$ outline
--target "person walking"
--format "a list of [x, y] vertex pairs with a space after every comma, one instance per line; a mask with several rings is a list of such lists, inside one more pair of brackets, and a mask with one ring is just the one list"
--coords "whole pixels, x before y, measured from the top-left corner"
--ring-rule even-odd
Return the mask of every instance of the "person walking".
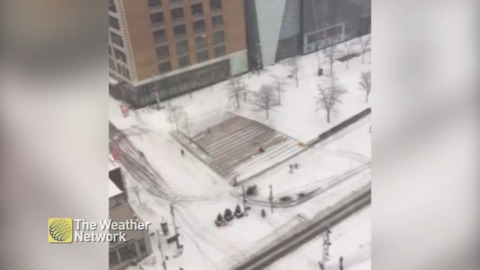
[[181, 149], [181, 152], [180, 152], [182, 156], [183, 158], [185, 154], [185, 153], [183, 149]]

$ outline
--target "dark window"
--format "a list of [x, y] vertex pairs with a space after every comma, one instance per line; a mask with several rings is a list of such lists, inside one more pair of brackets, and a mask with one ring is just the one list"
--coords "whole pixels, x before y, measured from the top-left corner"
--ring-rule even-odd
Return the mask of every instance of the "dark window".
[[161, 0], [148, 0], [148, 6], [151, 7], [157, 7], [161, 6]]
[[137, 254], [134, 243], [131, 243], [119, 249], [119, 254], [122, 262], [132, 259], [138, 256], [137, 255]]
[[152, 24], [156, 25], [157, 24], [163, 24], [164, 22], [164, 18], [163, 13], [159, 12], [157, 13], [155, 13], [150, 15], [150, 19], [152, 23]]
[[214, 44], [216, 44], [223, 43], [225, 41], [224, 32], [222, 31], [218, 31], [220, 32], [215, 32], [213, 35]]
[[170, 71], [172, 70], [171, 63], [169, 62], [165, 62], [160, 64], [159, 65], [159, 69], [161, 73], [165, 73]]
[[158, 30], [153, 33], [154, 37], [154, 40], [156, 44], [162, 43], [167, 41], [167, 36], [165, 30]]
[[160, 47], [156, 49], [157, 59], [160, 60], [165, 59], [169, 57], [169, 50], [168, 46], [163, 46], [161, 47]]
[[198, 52], [197, 55], [197, 62], [203, 62], [208, 60], [208, 51], [205, 50], [205, 51]]
[[221, 15], [213, 17], [212, 18], [212, 25], [214, 29], [222, 28], [224, 24], [223, 20], [223, 16]]
[[222, 8], [221, 0], [210, 0], [210, 9], [213, 11], [220, 11]]
[[184, 12], [183, 8], [176, 8], [171, 10], [172, 20], [176, 21], [181, 20], [185, 19], [184, 18]]
[[184, 41], [177, 42], [176, 46], [177, 54], [178, 55], [180, 55], [188, 52], [189, 48], [188, 49], [188, 44], [187, 40], [182, 40]]
[[125, 63], [126, 63], [126, 55], [121, 51], [115, 48], [114, 47], [114, 51], [115, 59], [119, 60]]
[[222, 56], [226, 54], [226, 50], [225, 46], [219, 46], [221, 47], [216, 47], [215, 50], [215, 56], [218, 57]]
[[109, 10], [115, 13], [117, 12], [116, 7], [116, 6], [113, 0], [109, 0]]
[[144, 239], [140, 239], [138, 242], [140, 253], [142, 253], [142, 254], [146, 252], [147, 251]]
[[110, 31], [110, 35], [112, 43], [113, 43], [121, 47], [123, 47], [123, 41], [121, 36], [115, 33], [111, 32]]
[[109, 16], [109, 26], [118, 30], [120, 30], [119, 22], [118, 19], [111, 16]]
[[174, 27], [174, 34], [176, 38], [180, 38], [185, 36], [186, 34], [186, 30], [185, 25], [179, 25]]
[[207, 41], [206, 37], [202, 36], [198, 36], [196, 37], [195, 38], [195, 46], [197, 49], [206, 47], [207, 45]]
[[182, 68], [190, 65], [190, 62], [188, 54], [187, 56], [182, 57], [178, 58], [178, 63], [180, 68]]
[[193, 28], [194, 32], [204, 32], [205, 30], [205, 22], [204, 20], [201, 20], [193, 22]]
[[118, 255], [117, 257], [117, 252], [116, 250], [111, 252], [110, 251], [109, 258], [109, 262], [110, 266], [116, 265], [119, 264]]
[[195, 4], [191, 6], [191, 11], [193, 16], [199, 16], [203, 15], [203, 4], [201, 3], [197, 4]]
[[108, 46], [108, 51], [109, 55], [112, 55], [112, 51], [111, 46]]

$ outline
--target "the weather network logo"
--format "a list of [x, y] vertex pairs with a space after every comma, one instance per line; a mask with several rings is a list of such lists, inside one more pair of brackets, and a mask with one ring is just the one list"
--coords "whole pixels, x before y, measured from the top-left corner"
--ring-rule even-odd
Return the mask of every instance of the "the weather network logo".
[[73, 230], [73, 222], [72, 218], [48, 218], [48, 241], [51, 243], [72, 243], [73, 237], [72, 238]]

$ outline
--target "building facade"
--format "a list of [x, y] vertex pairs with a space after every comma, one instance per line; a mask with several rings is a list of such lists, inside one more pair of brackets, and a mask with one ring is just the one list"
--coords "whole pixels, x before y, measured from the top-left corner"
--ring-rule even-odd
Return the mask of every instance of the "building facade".
[[249, 67], [253, 69], [270, 65], [283, 59], [297, 55], [307, 54], [330, 46], [371, 32], [371, 0], [245, 0], [245, 7], [247, 19], [247, 36]]
[[[122, 270], [127, 268], [134, 262], [138, 262], [152, 253], [152, 248], [150, 240], [150, 236], [148, 231], [125, 231], [126, 235], [126, 242], [109, 242], [109, 270]], [[109, 213], [110, 219], [115, 222], [123, 222], [129, 220], [139, 220], [139, 217], [135, 213], [128, 202], [126, 194], [123, 188], [114, 183], [112, 179], [109, 179]]]
[[134, 106], [143, 106], [184, 94], [248, 71], [245, 25], [244, 0], [109, 0], [109, 59], [110, 75], [121, 83], [125, 99]]

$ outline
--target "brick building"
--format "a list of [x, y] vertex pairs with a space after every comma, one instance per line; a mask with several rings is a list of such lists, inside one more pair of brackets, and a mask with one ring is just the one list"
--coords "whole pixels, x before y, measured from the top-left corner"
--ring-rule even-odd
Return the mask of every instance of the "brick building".
[[109, 61], [110, 75], [121, 83], [125, 99], [135, 106], [143, 106], [154, 103], [157, 99], [166, 100], [227, 79], [232, 76], [248, 71], [245, 25], [244, 0], [109, 0]]

